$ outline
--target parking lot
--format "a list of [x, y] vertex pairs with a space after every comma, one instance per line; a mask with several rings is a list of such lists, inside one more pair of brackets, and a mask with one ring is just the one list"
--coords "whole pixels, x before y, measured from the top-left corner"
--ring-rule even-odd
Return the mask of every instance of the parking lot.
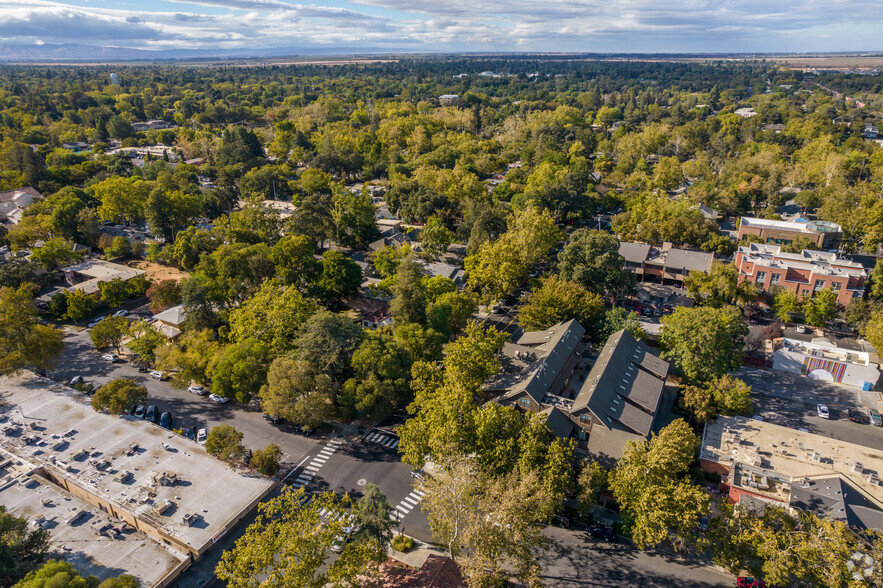
[[[883, 450], [883, 428], [873, 426], [866, 422], [861, 424], [850, 421], [847, 412], [849, 408], [869, 407], [877, 409], [880, 394], [876, 392], [864, 392], [859, 389], [811, 379], [791, 373], [747, 367], [742, 367], [732, 375], [750, 384], [756, 414], [766, 421], [793, 428], [804, 428], [814, 433], [876, 449]], [[815, 407], [820, 403], [826, 404], [830, 411], [830, 419], [819, 418]]]
[[244, 433], [244, 445], [253, 450], [262, 448], [271, 442], [279, 445], [284, 455], [284, 467], [297, 463], [316, 446], [317, 441], [294, 433], [291, 426], [285, 423], [274, 425], [264, 420], [258, 404], [255, 400], [249, 406], [243, 406], [231, 401], [225, 404], [214, 403], [207, 397], [172, 388], [169, 383], [151, 378], [148, 373], [140, 373], [134, 364], [126, 361], [111, 363], [101, 359], [102, 353], [97, 351], [92, 343], [87, 328], [68, 333], [65, 338], [66, 347], [57, 368], [48, 373], [51, 378], [62, 383], [68, 383], [76, 374], [97, 386], [117, 378], [129, 378], [146, 387], [149, 394], [149, 403], [157, 406], [157, 415], [169, 410], [173, 418], [172, 427], [177, 429], [211, 427], [221, 424], [229, 424]]

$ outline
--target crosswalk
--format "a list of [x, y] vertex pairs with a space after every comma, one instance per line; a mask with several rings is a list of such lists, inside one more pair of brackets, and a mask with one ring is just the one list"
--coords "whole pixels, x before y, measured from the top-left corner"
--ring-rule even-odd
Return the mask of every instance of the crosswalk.
[[422, 500], [424, 493], [418, 490], [414, 490], [399, 503], [393, 510], [390, 515], [392, 520], [401, 521]]
[[340, 447], [344, 442], [339, 439], [334, 439], [329, 442], [310, 462], [304, 469], [296, 480], [292, 484], [293, 487], [298, 488], [307, 486], [312, 480], [315, 475], [328, 460]]
[[380, 431], [372, 431], [365, 435], [364, 439], [370, 442], [379, 444], [389, 448], [395, 448], [399, 445], [399, 440], [398, 438]]

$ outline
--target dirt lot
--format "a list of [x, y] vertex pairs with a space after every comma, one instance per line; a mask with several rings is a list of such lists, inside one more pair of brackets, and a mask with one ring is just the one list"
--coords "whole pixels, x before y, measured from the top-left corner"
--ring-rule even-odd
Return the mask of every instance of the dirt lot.
[[189, 276], [189, 273], [175, 268], [145, 261], [130, 261], [125, 265], [146, 271], [146, 278], [154, 282], [171, 279], [172, 280], [179, 281]]

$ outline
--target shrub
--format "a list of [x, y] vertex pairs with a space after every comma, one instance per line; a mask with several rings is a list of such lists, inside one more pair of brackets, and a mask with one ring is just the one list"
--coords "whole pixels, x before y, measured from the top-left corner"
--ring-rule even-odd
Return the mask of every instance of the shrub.
[[391, 543], [392, 547], [397, 551], [404, 553], [408, 552], [414, 548], [414, 540], [410, 537], [400, 534], [394, 537]]

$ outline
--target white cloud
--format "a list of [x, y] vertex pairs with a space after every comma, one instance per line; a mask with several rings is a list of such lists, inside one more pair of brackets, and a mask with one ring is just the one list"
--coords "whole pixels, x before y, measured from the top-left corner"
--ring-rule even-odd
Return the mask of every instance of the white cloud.
[[870, 49], [876, 47], [883, 16], [883, 2], [867, 0], [597, 0], [351, 0], [344, 6], [301, 4], [280, 0], [160, 0], [172, 10], [144, 10], [72, 5], [61, 1], [37, 0], [0, 0], [0, 43], [86, 43], [148, 48], [342, 45], [416, 49], [629, 52], [684, 52]]

